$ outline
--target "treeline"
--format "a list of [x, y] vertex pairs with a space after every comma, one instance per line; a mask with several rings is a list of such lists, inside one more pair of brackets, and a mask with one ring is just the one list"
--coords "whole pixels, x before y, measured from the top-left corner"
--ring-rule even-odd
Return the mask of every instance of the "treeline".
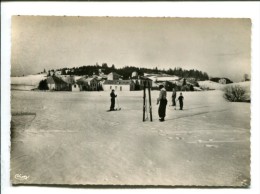
[[146, 68], [130, 66], [126, 66], [122, 68], [117, 68], [113, 65], [109, 67], [106, 62], [105, 64], [104, 62], [101, 66], [97, 63], [94, 65], [83, 66], [79, 67], [67, 68], [56, 69], [61, 71], [63, 75], [76, 75], [80, 76], [87, 75], [91, 76], [92, 75], [99, 75], [99, 74], [101, 70], [104, 74], [108, 74], [112, 72], [116, 72], [117, 73], [123, 77], [123, 79], [129, 79], [134, 71], [138, 73], [138, 75], [143, 76], [145, 72], [146, 73], [155, 74], [161, 73], [164, 74], [173, 75], [185, 78], [194, 78], [199, 81], [208, 80], [209, 78], [208, 74], [205, 72], [200, 71], [192, 69], [191, 70], [187, 70], [180, 68], [169, 69], [167, 70], [155, 68]]
[[209, 80], [209, 77], [207, 73], [205, 72], [204, 72], [197, 70], [192, 69], [190, 70], [185, 70], [181, 68], [177, 68], [171, 69], [171, 68], [165, 72], [170, 75], [174, 75], [185, 78], [194, 78], [199, 81]]

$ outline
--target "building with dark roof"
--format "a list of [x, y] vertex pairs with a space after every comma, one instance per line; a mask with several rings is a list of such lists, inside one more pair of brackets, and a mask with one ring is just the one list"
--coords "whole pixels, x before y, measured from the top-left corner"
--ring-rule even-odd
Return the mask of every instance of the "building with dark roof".
[[47, 83], [49, 88], [49, 90], [64, 91], [68, 91], [69, 89], [69, 87], [67, 83], [60, 78], [54, 75], [53, 76], [49, 76], [47, 79]]
[[95, 91], [99, 90], [99, 85], [97, 79], [92, 77], [86, 78], [88, 77], [83, 77], [78, 80], [77, 81], [78, 86], [79, 84], [80, 91]]

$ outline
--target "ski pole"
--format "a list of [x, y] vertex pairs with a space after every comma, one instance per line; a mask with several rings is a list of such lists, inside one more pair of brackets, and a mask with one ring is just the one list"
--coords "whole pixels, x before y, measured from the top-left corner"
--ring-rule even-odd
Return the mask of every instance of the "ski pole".
[[122, 109], [119, 107], [119, 102], [117, 97], [117, 102], [118, 110]]

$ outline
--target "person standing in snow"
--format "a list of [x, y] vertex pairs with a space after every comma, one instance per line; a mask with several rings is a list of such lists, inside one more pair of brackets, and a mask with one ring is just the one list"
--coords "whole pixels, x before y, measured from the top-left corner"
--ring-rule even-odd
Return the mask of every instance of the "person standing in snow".
[[183, 104], [184, 96], [183, 98], [182, 93], [180, 93], [180, 97], [179, 95], [178, 99], [180, 106], [180, 110], [183, 110]]
[[163, 85], [160, 85], [159, 87], [160, 91], [159, 98], [157, 100], [157, 106], [159, 103], [159, 107], [158, 112], [160, 119], [158, 119], [162, 122], [163, 122], [166, 115], [166, 111], [167, 99], [167, 94], [165, 89]]
[[114, 93], [114, 89], [113, 89], [110, 94], [111, 100], [111, 102], [110, 111], [116, 110], [114, 109], [115, 105], [115, 98], [118, 96]]
[[172, 97], [172, 106], [175, 106], [175, 110], [176, 108], [176, 92], [175, 88], [173, 88]]

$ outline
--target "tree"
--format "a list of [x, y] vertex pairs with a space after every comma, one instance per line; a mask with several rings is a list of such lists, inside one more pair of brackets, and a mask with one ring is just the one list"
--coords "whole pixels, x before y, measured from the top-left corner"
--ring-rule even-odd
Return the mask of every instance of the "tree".
[[102, 63], [102, 68], [106, 68], [104, 69], [108, 68], [108, 67], [107, 63]]
[[184, 78], [183, 82], [183, 86], [187, 85], [186, 84], [186, 79]]
[[246, 94], [246, 90], [241, 87], [237, 85], [234, 86], [230, 86], [225, 88], [224, 91], [224, 98], [229, 101], [232, 102], [244, 102], [248, 101]]
[[64, 67], [61, 71], [62, 76], [63, 75], [66, 75], [66, 71]]
[[248, 74], [244, 74], [244, 81], [250, 81], [249, 75]]
[[41, 90], [48, 90], [49, 89], [47, 81], [47, 79], [43, 80], [42, 79], [39, 83], [38, 89]]
[[156, 75], [158, 72], [158, 68], [156, 66], [155, 69], [154, 68]]

